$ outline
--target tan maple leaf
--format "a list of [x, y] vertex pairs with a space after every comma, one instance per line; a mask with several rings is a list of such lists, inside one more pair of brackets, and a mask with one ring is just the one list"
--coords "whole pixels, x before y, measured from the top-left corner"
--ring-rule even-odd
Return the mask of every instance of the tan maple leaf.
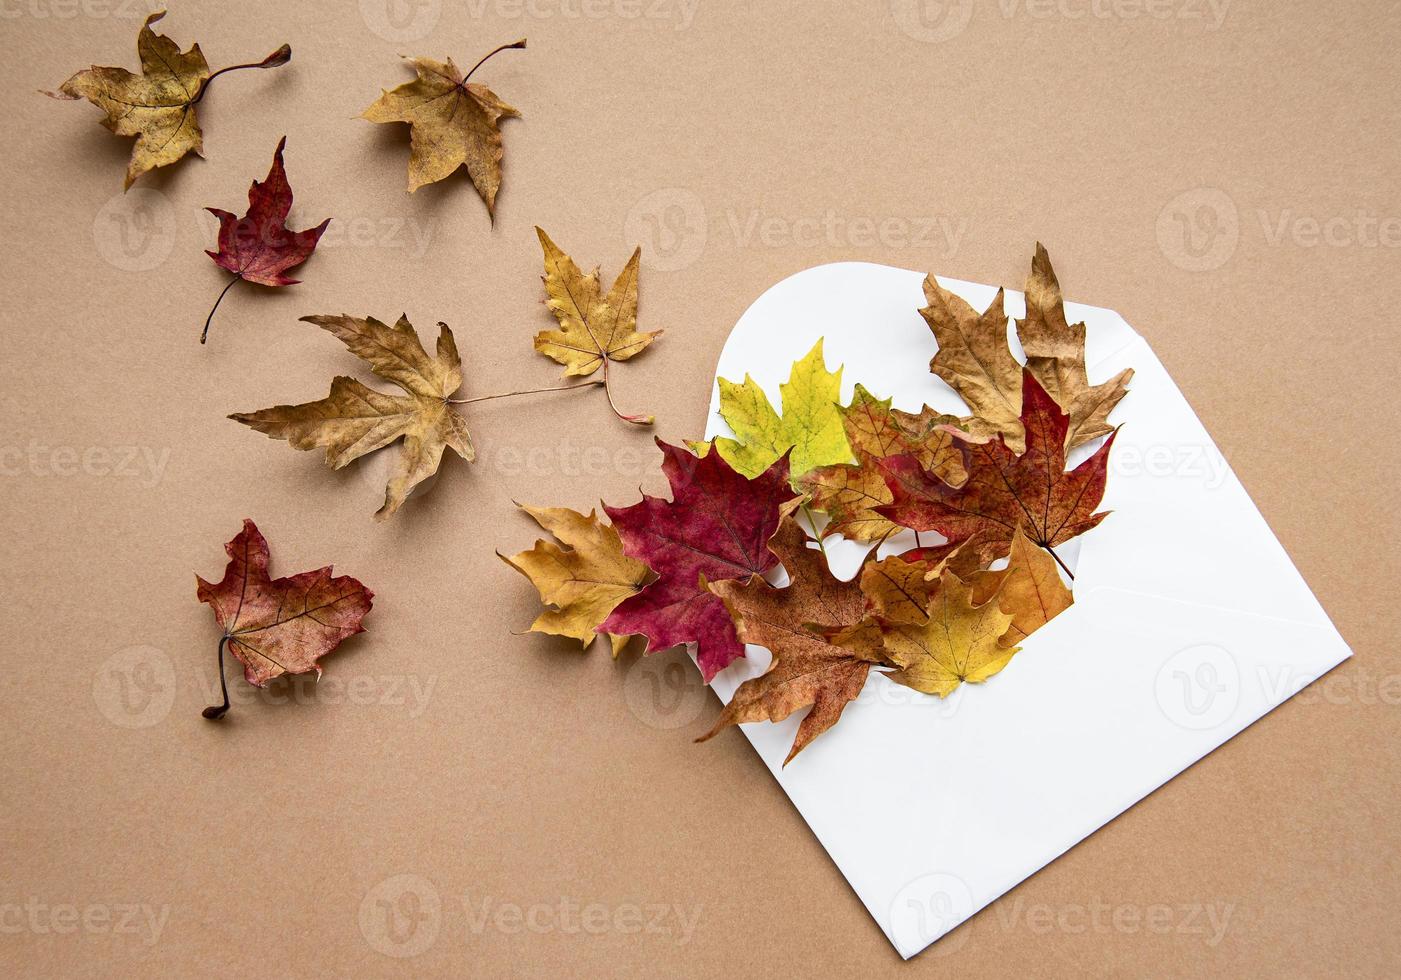
[[520, 113], [485, 86], [467, 81], [489, 57], [503, 50], [526, 48], [525, 38], [500, 47], [484, 57], [464, 76], [450, 58], [446, 63], [427, 58], [407, 58], [418, 78], [386, 92], [361, 115], [374, 123], [408, 123], [411, 128], [411, 152], [408, 173], [408, 191], [413, 192], [425, 184], [440, 181], [464, 166], [494, 221], [494, 206], [501, 182], [501, 163], [503, 151], [499, 122], [504, 117], [520, 117]]
[[1127, 385], [1134, 373], [1132, 369], [1125, 369], [1105, 383], [1095, 386], [1089, 385], [1085, 357], [1086, 329], [1084, 322], [1069, 324], [1066, 319], [1061, 291], [1046, 249], [1038, 242], [1031, 270], [1025, 286], [1026, 318], [1017, 321], [1018, 336], [1027, 357], [1027, 367], [1051, 396], [1070, 416], [1066, 447], [1070, 449], [1112, 432], [1106, 418], [1127, 392]]
[[444, 449], [451, 449], [469, 462], [476, 458], [465, 419], [454, 410], [449, 400], [462, 383], [461, 361], [451, 329], [441, 322], [435, 357], [428, 356], [410, 322], [403, 316], [391, 327], [373, 318], [358, 318], [342, 314], [302, 317], [336, 336], [379, 377], [402, 388], [403, 396], [374, 390], [354, 379], [342, 376], [334, 378], [329, 396], [317, 401], [230, 415], [233, 419], [303, 451], [323, 447], [327, 464], [336, 470], [366, 454], [403, 439], [387, 486], [385, 501], [375, 516], [381, 520], [398, 510], [414, 487], [437, 472]]
[[1020, 648], [1004, 648], [999, 642], [1011, 623], [1012, 617], [1003, 612], [991, 597], [979, 605], [973, 601], [970, 587], [951, 572], [945, 571], [940, 577], [924, 622], [887, 624], [883, 630], [886, 654], [900, 669], [888, 675], [890, 679], [921, 692], [945, 697], [963, 683], [980, 683], [1000, 671]]
[[697, 741], [707, 740], [729, 725], [766, 720], [778, 722], [810, 704], [812, 709], [802, 721], [784, 765], [838, 721], [846, 705], [860, 694], [872, 665], [881, 663], [879, 634], [865, 618], [865, 598], [856, 582], [843, 582], [832, 576], [820, 551], [810, 548], [806, 532], [790, 517], [785, 517], [769, 545], [788, 570], [790, 585], [776, 589], [757, 574], [742, 582], [733, 580], [709, 583], [709, 589], [723, 600], [743, 641], [766, 647], [774, 657], [766, 673], [741, 684], [711, 730]]
[[[587, 649], [598, 634], [598, 627], [621, 601], [640, 592], [652, 574], [645, 564], [626, 556], [617, 530], [599, 520], [593, 510], [586, 516], [568, 508], [539, 508], [517, 504], [561, 544], [539, 539], [532, 548], [512, 556], [496, 554], [531, 581], [543, 602], [552, 607], [541, 612], [530, 627], [530, 631], [575, 638]], [[607, 635], [615, 658], [628, 641], [627, 635]]]
[[535, 350], [566, 366], [564, 376], [587, 376], [602, 368], [604, 386], [614, 412], [622, 419], [640, 424], [652, 424], [653, 416], [625, 415], [614, 406], [609, 381], [609, 367], [612, 362], [628, 360], [646, 349], [663, 331], [640, 332], [636, 329], [640, 248], [636, 249], [606, 295], [601, 294], [598, 269], [585, 276], [570, 256], [558, 247], [541, 228], [536, 227], [544, 258], [544, 282], [547, 294], [547, 307], [558, 322], [558, 329], [539, 331], [534, 340]]
[[938, 349], [930, 364], [931, 371], [950, 385], [972, 410], [972, 416], [960, 422], [968, 432], [979, 439], [1001, 434], [1013, 452], [1020, 453], [1024, 445], [1021, 418], [1022, 367], [1013, 356], [1007, 342], [1007, 319], [1004, 310], [1004, 293], [1000, 288], [987, 310], [979, 314], [963, 299], [940, 285], [932, 274], [923, 283], [927, 306], [919, 311], [936, 337]]
[[155, 168], [172, 164], [191, 152], [203, 156], [202, 133], [196, 117], [196, 105], [201, 101], [212, 78], [225, 72], [246, 68], [268, 68], [286, 64], [291, 58], [290, 46], [284, 45], [259, 63], [231, 66], [212, 73], [198, 43], [185, 52], [166, 36], [155, 34], [149, 26], [165, 17], [165, 11], [150, 13], [139, 32], [137, 48], [143, 72], [139, 75], [122, 68], [95, 66], [78, 72], [63, 83], [57, 92], [45, 92], [51, 97], [69, 100], [87, 99], [106, 113], [103, 125], [116, 135], [136, 137], [123, 186], [128, 189], [139, 176]]
[[1055, 561], [1048, 552], [1033, 545], [1019, 527], [1013, 536], [1007, 568], [995, 571], [983, 571], [973, 579], [972, 600], [975, 605], [981, 605], [996, 595], [998, 607], [1012, 618], [1010, 624], [998, 643], [1005, 647], [1014, 646], [1070, 606], [1073, 602], [1071, 593], [1063, 581]]

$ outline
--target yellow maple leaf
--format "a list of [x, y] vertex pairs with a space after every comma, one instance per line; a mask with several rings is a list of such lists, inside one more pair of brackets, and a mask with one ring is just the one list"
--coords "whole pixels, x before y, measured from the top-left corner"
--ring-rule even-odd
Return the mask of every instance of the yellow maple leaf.
[[982, 682], [1001, 670], [1019, 649], [1003, 647], [998, 643], [1012, 621], [991, 599], [981, 604], [973, 603], [970, 588], [952, 572], [944, 571], [931, 601], [926, 622], [888, 624], [882, 629], [886, 654], [900, 669], [889, 675], [892, 680], [922, 692], [945, 697], [961, 684]]
[[373, 318], [359, 318], [343, 315], [301, 317], [334, 334], [378, 376], [402, 388], [403, 396], [376, 391], [349, 377], [335, 377], [328, 397], [304, 404], [276, 406], [256, 412], [235, 414], [228, 417], [302, 450], [325, 448], [326, 463], [336, 470], [366, 454], [403, 439], [387, 486], [385, 500], [375, 517], [385, 519], [400, 507], [414, 487], [437, 472], [444, 450], [451, 449], [469, 462], [476, 457], [465, 419], [452, 408], [449, 400], [462, 383], [461, 361], [451, 329], [441, 322], [435, 357], [428, 357], [411, 323], [402, 315], [393, 328]]
[[501, 119], [521, 115], [486, 86], [468, 82], [469, 77], [491, 56], [503, 50], [526, 48], [525, 38], [491, 51], [464, 76], [450, 58], [445, 63], [427, 58], [406, 58], [418, 78], [386, 92], [362, 113], [362, 117], [374, 123], [408, 123], [411, 128], [411, 152], [408, 170], [408, 189], [411, 193], [424, 185], [442, 180], [464, 165], [494, 222], [494, 203], [500, 187], [503, 150], [499, 123]]
[[[561, 544], [539, 539], [532, 548], [512, 556], [496, 554], [531, 581], [543, 602], [552, 607], [540, 612], [529, 631], [569, 637], [580, 641], [586, 650], [598, 634], [598, 627], [621, 601], [641, 591], [652, 573], [644, 563], [625, 556], [617, 530], [599, 520], [593, 510], [586, 516], [568, 508], [538, 508], [518, 505]], [[607, 634], [615, 658], [629, 637]]]

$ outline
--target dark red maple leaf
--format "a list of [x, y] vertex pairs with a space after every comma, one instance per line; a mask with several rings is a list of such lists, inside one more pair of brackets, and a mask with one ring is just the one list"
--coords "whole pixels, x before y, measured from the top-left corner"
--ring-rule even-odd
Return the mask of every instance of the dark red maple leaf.
[[273, 287], [292, 285], [300, 281], [283, 275], [287, 270], [301, 264], [311, 255], [331, 219], [326, 219], [314, 228], [298, 232], [290, 231], [285, 224], [294, 198], [283, 165], [284, 136], [278, 144], [269, 174], [263, 182], [253, 181], [249, 191], [249, 210], [243, 218], [217, 208], [205, 208], [219, 219], [218, 251], [205, 251], [216, 264], [234, 275], [211, 310], [201, 337], [201, 343], [205, 343], [210, 321], [224, 295], [236, 282], [243, 280]]
[[935, 530], [947, 537], [951, 545], [964, 544], [982, 567], [1007, 554], [1018, 525], [1032, 542], [1049, 550], [1096, 526], [1108, 513], [1093, 513], [1103, 497], [1113, 433], [1093, 455], [1071, 471], [1066, 472], [1064, 444], [1070, 420], [1029, 371], [1024, 371], [1021, 420], [1026, 434], [1026, 450], [1019, 456], [1013, 453], [1000, 434], [986, 442], [962, 441], [968, 480], [956, 489], [927, 471], [911, 456], [898, 456], [879, 461], [894, 501], [876, 511], [896, 523], [918, 531]]
[[260, 687], [282, 674], [314, 672], [321, 674], [320, 660], [348, 637], [363, 631], [362, 620], [372, 607], [373, 592], [351, 576], [332, 576], [332, 566], [273, 580], [268, 576], [269, 548], [253, 521], [245, 518], [241, 532], [224, 547], [230, 558], [222, 580], [214, 585], [197, 576], [197, 599], [211, 606], [224, 633], [219, 646], [219, 667], [224, 704], [206, 709], [205, 718], [218, 719], [229, 709], [229, 699], [223, 675], [223, 654], [225, 647], [244, 665], [246, 681]]
[[787, 455], [751, 481], [733, 470], [716, 451], [701, 457], [656, 439], [664, 457], [662, 469], [671, 487], [672, 501], [645, 495], [639, 503], [625, 508], [604, 507], [621, 538], [626, 555], [646, 563], [657, 575], [656, 580], [618, 606], [599, 628], [614, 635], [643, 634], [648, 638], [647, 654], [688, 642], [696, 642], [698, 663], [707, 682], [745, 652], [722, 600], [704, 588], [703, 581], [741, 579], [770, 570], [779, 560], [767, 545], [779, 526], [783, 503], [794, 497], [788, 482], [789, 468]]

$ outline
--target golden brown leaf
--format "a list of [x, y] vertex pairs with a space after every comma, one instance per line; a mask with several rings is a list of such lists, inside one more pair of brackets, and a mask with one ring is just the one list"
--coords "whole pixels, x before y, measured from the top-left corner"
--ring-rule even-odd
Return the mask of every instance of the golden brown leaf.
[[327, 398], [299, 405], [283, 405], [251, 413], [234, 414], [229, 417], [302, 450], [325, 448], [327, 464], [336, 470], [367, 454], [403, 438], [377, 519], [384, 519], [397, 510], [415, 486], [436, 473], [445, 449], [451, 449], [470, 462], [475, 454], [465, 420], [447, 401], [462, 383], [461, 362], [451, 330], [441, 322], [435, 357], [429, 358], [412, 326], [403, 315], [392, 328], [373, 318], [359, 318], [343, 315], [301, 317], [333, 334], [368, 365], [376, 375], [402, 388], [404, 396], [376, 391], [349, 377], [336, 377]]
[[[586, 516], [568, 508], [540, 508], [518, 505], [562, 544], [539, 539], [532, 549], [510, 556], [496, 554], [529, 579], [538, 591], [542, 602], [553, 607], [540, 612], [529, 630], [577, 639], [586, 650], [598, 634], [598, 627], [621, 601], [641, 591], [651, 575], [646, 565], [624, 555], [621, 539], [613, 527], [600, 521], [593, 510]], [[629, 637], [607, 634], [615, 658]]]
[[1011, 617], [1011, 624], [999, 641], [1003, 647], [1014, 646], [1072, 604], [1072, 596], [1062, 579], [1055, 561], [1049, 553], [1037, 547], [1018, 529], [1012, 540], [1008, 566], [1003, 570], [982, 572], [973, 582], [972, 602], [979, 606], [996, 595], [998, 607]]
[[1008, 629], [1012, 619], [991, 599], [979, 604], [973, 603], [970, 588], [951, 572], [944, 571], [930, 605], [928, 622], [909, 624], [889, 624], [884, 631], [886, 655], [901, 669], [889, 675], [891, 679], [921, 692], [945, 697], [961, 684], [982, 682], [1002, 669], [1019, 648], [1006, 648], [999, 645], [999, 639]]
[[979, 439], [1001, 434], [1014, 453], [1021, 453], [1023, 445], [1023, 430], [1021, 420], [1022, 369], [1008, 347], [1003, 290], [999, 291], [987, 310], [980, 315], [963, 299], [940, 286], [932, 274], [924, 280], [924, 291], [928, 305], [919, 311], [936, 337], [938, 350], [930, 365], [930, 370], [948, 383], [963, 399], [972, 411], [973, 416], [960, 424]]
[[196, 108], [212, 76], [237, 68], [264, 68], [280, 66], [290, 60], [291, 50], [285, 44], [261, 63], [235, 66], [212, 73], [197, 43], [184, 53], [167, 36], [155, 34], [149, 26], [165, 17], [165, 10], [149, 14], [138, 36], [138, 52], [143, 72], [139, 76], [121, 68], [95, 66], [72, 75], [51, 97], [70, 100], [87, 99], [106, 113], [103, 125], [116, 135], [136, 137], [124, 184], [127, 189], [143, 173], [178, 161], [190, 152], [203, 156], [202, 135], [196, 116]]
[[[835, 579], [820, 552], [808, 547], [808, 536], [791, 517], [785, 517], [769, 546], [788, 570], [790, 585], [776, 589], [756, 574], [744, 582], [731, 580], [710, 583], [709, 589], [723, 600], [743, 641], [766, 647], [774, 657], [765, 674], [742, 683], [710, 732], [697, 741], [707, 740], [729, 725], [766, 720], [778, 722], [805, 706], [813, 706], [799, 727], [785, 765], [817, 737], [838, 722], [845, 705], [860, 694], [872, 665], [882, 661], [870, 648], [872, 631], [862, 625], [866, 601], [857, 584]], [[847, 645], [823, 633], [837, 633]]]
[[1066, 319], [1061, 291], [1046, 249], [1038, 242], [1025, 289], [1027, 318], [1016, 321], [1018, 335], [1027, 357], [1027, 367], [1051, 396], [1070, 416], [1066, 447], [1070, 449], [1112, 432], [1106, 418], [1126, 393], [1133, 369], [1126, 369], [1105, 383], [1095, 386], [1089, 384], [1085, 359], [1086, 328], [1083, 322], [1069, 324]]
[[921, 561], [909, 562], [898, 556], [890, 556], [878, 561], [870, 561], [862, 568], [859, 578], [861, 589], [869, 601], [873, 612], [885, 621], [896, 624], [913, 624], [926, 622], [932, 594], [938, 589], [937, 575], [932, 582], [928, 579], [933, 567], [930, 563]]
[[[408, 58], [418, 78], [386, 92], [361, 115], [374, 123], [408, 123], [411, 128], [411, 153], [408, 171], [408, 190], [412, 193], [425, 184], [440, 181], [464, 166], [494, 221], [494, 205], [501, 181], [502, 140], [498, 122], [504, 117], [519, 117], [521, 113], [495, 95], [487, 86], [467, 82], [475, 67], [464, 76], [451, 59], [443, 63], [428, 58]], [[523, 39], [492, 52], [526, 46]]]

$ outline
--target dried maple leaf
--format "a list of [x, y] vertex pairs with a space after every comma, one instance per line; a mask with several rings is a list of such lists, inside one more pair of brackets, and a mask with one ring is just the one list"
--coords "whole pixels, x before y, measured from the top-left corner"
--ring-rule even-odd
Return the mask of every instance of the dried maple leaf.
[[778, 415], [761, 387], [746, 373], [742, 384], [719, 378], [720, 414], [737, 438], [720, 437], [714, 440], [715, 448], [735, 470], [748, 477], [757, 475], [790, 450], [790, 476], [797, 479], [815, 468], [848, 461], [852, 455], [844, 429], [840, 402], [841, 366], [833, 373], [826, 370], [820, 338], [808, 354], [792, 365], [789, 379], [779, 386], [784, 414]]
[[273, 580], [268, 576], [269, 548], [253, 521], [244, 519], [242, 530], [224, 547], [230, 559], [222, 580], [215, 585], [197, 576], [197, 599], [210, 605], [224, 633], [219, 645], [219, 668], [224, 704], [205, 709], [205, 718], [219, 719], [230, 707], [223, 671], [223, 653], [226, 648], [243, 664], [245, 680], [261, 688], [280, 675], [323, 671], [318, 661], [350, 636], [363, 631], [362, 620], [372, 607], [373, 592], [352, 577], [332, 575], [332, 566]]
[[709, 588], [724, 601], [742, 641], [767, 648], [774, 658], [765, 673], [740, 685], [711, 730], [696, 741], [705, 741], [730, 725], [766, 720], [777, 722], [811, 704], [811, 710], [800, 724], [784, 766], [817, 737], [837, 723], [846, 705], [861, 693], [872, 665], [883, 662], [866, 642], [850, 642], [865, 614], [866, 599], [857, 583], [840, 581], [831, 574], [821, 553], [808, 547], [808, 536], [793, 519], [785, 518], [769, 546], [785, 566], [791, 583], [785, 588], [774, 588], [757, 574], [744, 581], [713, 582]]
[[231, 415], [233, 419], [301, 450], [324, 448], [327, 464], [336, 470], [364, 455], [404, 438], [386, 489], [386, 500], [375, 516], [382, 520], [398, 510], [414, 487], [437, 472], [444, 449], [451, 449], [468, 462], [476, 458], [465, 419], [454, 410], [450, 398], [462, 383], [461, 362], [451, 329], [441, 322], [435, 357], [428, 357], [411, 323], [402, 315], [393, 328], [373, 318], [357, 318], [341, 314], [300, 318], [333, 333], [378, 376], [404, 390], [403, 396], [376, 391], [349, 377], [334, 377], [329, 395], [321, 400]]
[[284, 136], [277, 146], [268, 176], [263, 182], [253, 181], [248, 194], [250, 208], [242, 219], [229, 212], [210, 207], [205, 209], [219, 219], [218, 251], [205, 251], [213, 261], [234, 276], [220, 294], [209, 314], [200, 339], [204, 343], [215, 311], [224, 296], [235, 283], [242, 280], [273, 287], [292, 285], [300, 281], [284, 276], [285, 271], [303, 263], [315, 249], [330, 220], [326, 219], [313, 228], [299, 232], [291, 232], [285, 224], [294, 198], [283, 165]]
[[1093, 513], [1104, 492], [1112, 436], [1090, 457], [1069, 473], [1065, 469], [1065, 438], [1069, 420], [1028, 370], [1024, 376], [1021, 422], [1025, 429], [1025, 453], [1015, 455], [1002, 435], [983, 443], [964, 442], [965, 467], [969, 475], [964, 485], [955, 489], [927, 471], [911, 456], [896, 456], [880, 461], [895, 502], [877, 511], [903, 527], [940, 532], [955, 546], [976, 540], [982, 566], [1008, 553], [1015, 533], [1020, 527], [1033, 543], [1048, 550], [1096, 526], [1106, 515]]
[[936, 567], [928, 561], [909, 561], [899, 556], [890, 556], [877, 561], [869, 561], [862, 567], [859, 577], [860, 590], [867, 599], [871, 612], [886, 622], [900, 624], [911, 624], [926, 622], [931, 598], [938, 585], [938, 574], [931, 576]]
[[291, 58], [290, 46], [284, 45], [260, 62], [227, 67], [212, 73], [197, 43], [184, 53], [167, 36], [154, 34], [149, 25], [165, 17], [165, 11], [149, 14], [138, 36], [138, 52], [143, 72], [140, 76], [121, 68], [95, 66], [78, 72], [63, 83], [58, 92], [45, 92], [52, 97], [70, 100], [87, 99], [107, 114], [101, 123], [118, 136], [137, 136], [123, 186], [128, 189], [142, 173], [176, 162], [190, 152], [203, 156], [202, 136], [194, 107], [202, 100], [212, 79], [223, 73], [244, 68], [269, 68], [286, 64]]
[[1020, 452], [1023, 444], [1020, 392], [1021, 366], [1012, 355], [1007, 342], [1007, 319], [1004, 309], [1004, 295], [1001, 288], [987, 310], [980, 315], [963, 299], [940, 286], [932, 274], [923, 283], [927, 306], [919, 311], [936, 337], [938, 349], [930, 364], [931, 371], [948, 383], [967, 403], [974, 415], [963, 423], [969, 432], [979, 437], [1004, 436], [1013, 452]]
[[1055, 561], [1047, 552], [1032, 545], [1019, 528], [1012, 538], [1008, 566], [1002, 570], [981, 572], [973, 582], [972, 600], [977, 606], [996, 596], [999, 608], [1011, 617], [1011, 624], [1000, 640], [1001, 646], [1014, 646], [1072, 604], [1072, 595], [1062, 580]]
[[[601, 522], [592, 511], [586, 516], [567, 508], [540, 508], [518, 505], [562, 544], [540, 540], [530, 549], [509, 557], [497, 552], [498, 556], [528, 578], [539, 592], [541, 601], [553, 607], [539, 613], [529, 630], [579, 639], [585, 649], [594, 641], [600, 624], [622, 600], [639, 593], [650, 577], [648, 566], [625, 555], [621, 539], [614, 528]], [[627, 635], [608, 636], [615, 658], [627, 641]]]
[[1086, 328], [1084, 323], [1069, 324], [1066, 319], [1061, 291], [1046, 249], [1038, 242], [1025, 289], [1027, 317], [1017, 321], [1018, 336], [1027, 357], [1027, 367], [1047, 392], [1070, 416], [1067, 438], [1067, 450], [1112, 432], [1106, 418], [1126, 393], [1133, 369], [1125, 369], [1109, 381], [1097, 386], [1089, 385], [1085, 361]]
[[999, 672], [1019, 649], [1000, 646], [998, 641], [1007, 631], [1012, 619], [991, 598], [979, 604], [973, 603], [970, 588], [951, 572], [945, 571], [940, 577], [924, 622], [888, 624], [883, 631], [886, 656], [901, 669], [887, 675], [890, 679], [924, 693], [946, 697], [963, 682], [978, 683]]
[[609, 370], [611, 362], [628, 360], [649, 346], [663, 331], [639, 332], [636, 328], [640, 247], [636, 249], [605, 297], [601, 295], [598, 269], [585, 276], [569, 255], [563, 252], [538, 225], [536, 229], [544, 255], [544, 282], [547, 293], [546, 306], [558, 321], [559, 329], [539, 331], [534, 340], [535, 349], [566, 367], [564, 377], [588, 376], [602, 367], [604, 387], [611, 407], [619, 418], [635, 424], [650, 425], [655, 419], [649, 415], [627, 415], [618, 410], [612, 396]]
[[899, 529], [875, 510], [893, 501], [877, 461], [892, 455], [911, 454], [928, 470], [956, 487], [967, 478], [962, 465], [962, 452], [948, 426], [959, 423], [955, 417], [937, 413], [925, 406], [918, 415], [892, 409], [890, 399], [879, 400], [858, 383], [850, 404], [839, 409], [846, 439], [857, 460], [856, 464], [842, 463], [819, 467], [798, 477], [793, 484], [810, 497], [813, 508], [827, 513], [830, 519], [821, 535], [840, 534], [847, 539], [864, 542], [880, 540]]
[[648, 638], [647, 654], [690, 642], [697, 643], [697, 659], [706, 681], [745, 653], [723, 603], [702, 584], [767, 572], [778, 560], [766, 545], [778, 527], [784, 504], [792, 498], [786, 456], [751, 481], [736, 472], [715, 452], [700, 457], [657, 439], [664, 457], [662, 469], [671, 487], [672, 501], [645, 495], [639, 503], [624, 508], [604, 508], [621, 537], [626, 555], [649, 566], [658, 576], [637, 595], [623, 601], [601, 625], [601, 630], [614, 635], [643, 634]]
[[446, 63], [426, 58], [407, 58], [418, 78], [386, 92], [361, 115], [374, 123], [408, 123], [411, 128], [411, 153], [408, 171], [408, 190], [412, 193], [423, 185], [443, 180], [463, 165], [467, 168], [471, 181], [488, 208], [489, 215], [494, 223], [494, 205], [501, 181], [502, 143], [499, 122], [502, 117], [520, 117], [520, 112], [497, 97], [491, 89], [468, 81], [473, 73], [492, 56], [504, 50], [526, 48], [525, 38], [487, 53], [464, 77], [450, 58]]

